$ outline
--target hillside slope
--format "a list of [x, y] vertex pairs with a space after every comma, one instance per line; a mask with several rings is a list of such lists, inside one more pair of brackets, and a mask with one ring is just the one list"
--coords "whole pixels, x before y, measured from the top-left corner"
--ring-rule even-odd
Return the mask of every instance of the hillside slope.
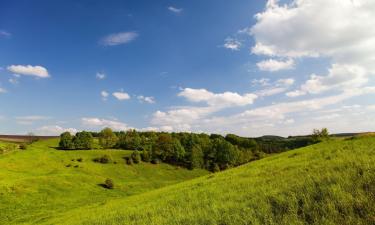
[[[59, 139], [39, 141], [33, 144], [26, 150], [16, 150], [0, 155], [0, 224], [37, 224], [59, 214], [70, 210], [88, 205], [100, 205], [112, 199], [125, 198], [129, 196], [142, 193], [165, 186], [188, 180], [209, 173], [204, 170], [196, 170], [192, 171], [185, 169], [165, 164], [154, 165], [149, 163], [143, 163], [129, 166], [125, 164], [124, 156], [129, 156], [132, 151], [116, 150], [59, 151], [55, 149]], [[112, 190], [105, 189], [100, 185], [108, 178], [113, 179], [116, 188]], [[95, 163], [92, 159], [107, 155], [112, 159], [111, 163], [105, 164]], [[0, 141], [0, 146], [8, 144]]]
[[93, 205], [71, 210], [45, 222], [45, 224], [148, 224], [224, 224], [228, 225], [255, 224], [375, 224], [375, 138], [364, 137], [351, 140], [335, 140], [287, 152], [257, 161], [234, 169], [166, 187], [140, 195], [133, 196], [119, 200], [110, 201], [101, 206]]

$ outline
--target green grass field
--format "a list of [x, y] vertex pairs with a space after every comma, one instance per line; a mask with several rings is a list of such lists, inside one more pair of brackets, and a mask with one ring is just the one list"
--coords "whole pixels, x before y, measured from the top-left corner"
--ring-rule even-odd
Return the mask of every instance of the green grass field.
[[[58, 140], [38, 141], [25, 150], [17, 150], [0, 156], [0, 224], [38, 224], [69, 210], [89, 205], [94, 206], [102, 205], [113, 199], [121, 199], [131, 196], [207, 174], [206, 170], [189, 170], [165, 164], [156, 165], [145, 163], [130, 166], [125, 164], [124, 156], [130, 155], [132, 151], [110, 150], [68, 151], [55, 150]], [[117, 163], [103, 164], [95, 163], [91, 160], [105, 154], [109, 155]], [[100, 186], [107, 178], [111, 178], [115, 184], [115, 189], [109, 190]], [[0, 146], [8, 144], [0, 141]], [[77, 158], [82, 158], [83, 162], [78, 162]]]
[[341, 224], [361, 224], [370, 225], [375, 224], [375, 138], [364, 137], [353, 140], [335, 140], [276, 155], [227, 171], [210, 175], [145, 193], [118, 200], [111, 200], [102, 205], [91, 205], [71, 210], [45, 222], [45, 224], [148, 224], [231, 224], [235, 225], [244, 224]]
[[[121, 158], [127, 153], [120, 151], [108, 151], [118, 164], [104, 165], [92, 163], [91, 159], [103, 154], [104, 150], [62, 152], [47, 147], [56, 145], [56, 141], [40, 142], [36, 143], [28, 150], [0, 156], [0, 224], [84, 224], [88, 225], [131, 224], [221, 224], [225, 225], [256, 224], [361, 224], [370, 225], [375, 224], [375, 137], [363, 137], [350, 140], [334, 140], [275, 155], [223, 172], [205, 175], [205, 171], [180, 169], [167, 165], [144, 164], [132, 166], [124, 165]], [[97, 185], [108, 177], [113, 178], [116, 185], [115, 190], [107, 190]], [[84, 163], [72, 162], [71, 160], [82, 156]], [[66, 164], [79, 165], [78, 168], [71, 167], [67, 168]], [[204, 176], [191, 180], [190, 179], [204, 174]]]

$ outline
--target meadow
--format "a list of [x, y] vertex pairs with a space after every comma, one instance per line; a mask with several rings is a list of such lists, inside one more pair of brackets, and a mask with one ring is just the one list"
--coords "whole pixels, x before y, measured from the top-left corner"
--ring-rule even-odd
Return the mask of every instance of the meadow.
[[[83, 224], [87, 225], [134, 224], [146, 225], [153, 224], [224, 224], [228, 225], [263, 224], [375, 224], [375, 137], [364, 136], [350, 139], [336, 139], [274, 155], [223, 172], [213, 173], [198, 169], [190, 170], [166, 164], [156, 164], [146, 163], [126, 165], [123, 158], [129, 155], [132, 151], [116, 150], [86, 150], [66, 151], [56, 150], [57, 139], [34, 142], [27, 150], [19, 150], [0, 156], [0, 224]], [[96, 163], [91, 160], [104, 154], [110, 155], [111, 163], [107, 164]], [[112, 178], [115, 184], [114, 189], [106, 189], [101, 186], [106, 178]]]
[[[120, 199], [187, 180], [207, 174], [207, 170], [189, 170], [166, 164], [157, 164], [145, 163], [126, 165], [124, 157], [130, 155], [132, 151], [116, 150], [62, 151], [55, 149], [58, 145], [58, 139], [52, 139], [35, 142], [29, 146], [27, 150], [17, 150], [0, 155], [0, 224], [38, 224], [52, 217], [73, 209], [89, 205], [101, 205], [112, 199]], [[112, 161], [107, 164], [96, 163], [92, 160], [106, 154]], [[115, 188], [111, 190], [106, 189], [101, 186], [108, 177], [114, 181]], [[7, 146], [7, 142], [0, 142], [0, 146]]]
[[71, 210], [45, 222], [45, 224], [140, 224], [224, 224], [228, 225], [251, 224], [328, 224], [363, 224], [368, 225], [375, 224], [375, 137], [362, 137], [349, 140], [338, 139], [283, 153], [269, 157], [232, 169], [223, 172], [207, 175], [199, 178], [145, 193], [118, 200], [111, 200], [102, 205], [91, 205]]

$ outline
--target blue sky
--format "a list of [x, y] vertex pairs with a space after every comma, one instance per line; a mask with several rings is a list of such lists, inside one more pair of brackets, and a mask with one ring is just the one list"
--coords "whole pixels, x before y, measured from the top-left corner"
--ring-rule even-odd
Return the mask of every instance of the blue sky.
[[63, 131], [96, 130], [108, 127], [118, 130], [127, 129], [232, 133], [248, 136], [258, 136], [266, 134], [288, 135], [309, 133], [314, 128], [327, 127], [334, 132], [366, 131], [375, 128], [374, 115], [375, 109], [373, 79], [375, 53], [372, 14], [375, 5], [370, 1], [320, 1], [244, 1], [207, 0], [198, 1], [0, 1], [0, 133], [23, 134], [31, 131], [40, 134], [57, 134]]

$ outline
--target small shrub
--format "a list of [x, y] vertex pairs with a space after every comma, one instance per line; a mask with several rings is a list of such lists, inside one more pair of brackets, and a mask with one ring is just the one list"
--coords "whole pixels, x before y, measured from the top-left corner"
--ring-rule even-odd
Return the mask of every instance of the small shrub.
[[141, 159], [140, 153], [136, 150], [137, 151], [133, 151], [132, 155], [131, 153], [131, 158], [134, 163], [136, 164], [140, 163]]
[[80, 166], [76, 165], [75, 164], [74, 168], [78, 168]]
[[22, 143], [19, 145], [19, 149], [24, 150], [26, 150], [28, 146], [27, 145], [26, 143]]
[[108, 189], [113, 189], [114, 187], [114, 183], [112, 179], [107, 178], [105, 181], [104, 186]]
[[78, 162], [82, 162], [84, 160], [82, 158], [78, 158], [77, 160]]
[[67, 164], [66, 167], [71, 167], [71, 164]]
[[111, 161], [108, 155], [104, 155], [98, 158], [93, 159], [94, 162], [105, 164], [109, 163]]

